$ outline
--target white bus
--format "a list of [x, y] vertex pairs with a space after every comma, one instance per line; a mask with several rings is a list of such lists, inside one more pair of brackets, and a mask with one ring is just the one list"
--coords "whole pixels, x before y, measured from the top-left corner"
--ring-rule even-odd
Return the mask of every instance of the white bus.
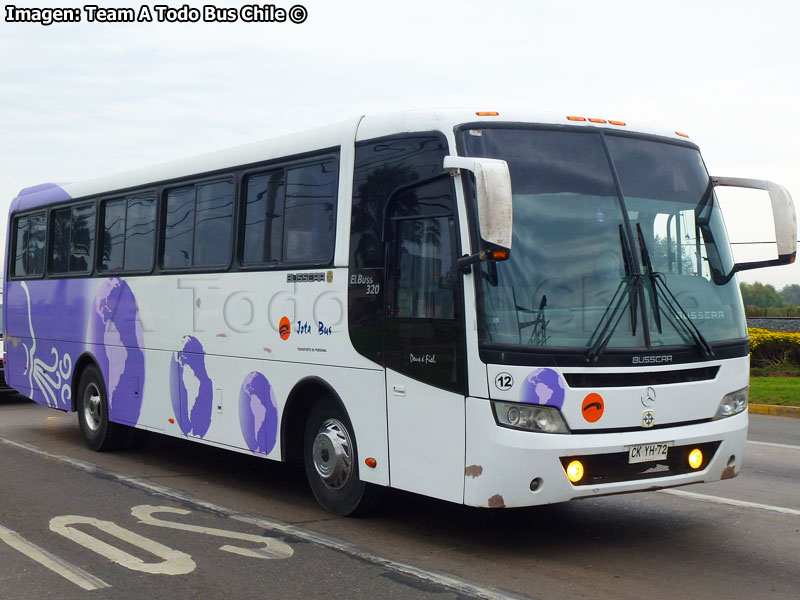
[[[326, 510], [345, 515], [364, 512], [387, 486], [477, 507], [517, 507], [730, 478], [740, 469], [747, 428], [749, 341], [735, 272], [795, 260], [796, 215], [788, 192], [771, 182], [708, 177], [697, 147], [681, 132], [643, 128], [603, 118], [506, 112], [432, 111], [372, 117], [84, 183], [41, 185], [24, 190], [11, 202], [4, 296], [8, 383], [34, 401], [62, 411], [75, 411], [87, 445], [96, 451], [118, 448], [156, 432], [281, 461], [304, 461], [312, 492]], [[777, 257], [770, 261], [734, 264], [714, 189], [721, 184], [767, 190], [775, 217]]]

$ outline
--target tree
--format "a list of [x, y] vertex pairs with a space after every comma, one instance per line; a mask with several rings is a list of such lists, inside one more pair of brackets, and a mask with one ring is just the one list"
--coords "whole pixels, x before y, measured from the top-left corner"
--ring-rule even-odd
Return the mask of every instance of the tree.
[[783, 296], [770, 284], [765, 285], [759, 282], [751, 284], [743, 282], [740, 285], [745, 306], [772, 307], [781, 307], [785, 304]]
[[783, 299], [785, 304], [796, 306], [800, 305], [800, 285], [796, 284], [791, 284], [783, 287], [780, 293]]

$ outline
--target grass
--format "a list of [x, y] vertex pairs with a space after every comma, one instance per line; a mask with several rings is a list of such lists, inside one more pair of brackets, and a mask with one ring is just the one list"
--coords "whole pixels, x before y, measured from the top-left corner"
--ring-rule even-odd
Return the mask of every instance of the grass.
[[769, 404], [787, 406], [800, 406], [800, 367], [786, 363], [775, 366], [755, 368], [751, 369], [749, 401], [755, 404]]

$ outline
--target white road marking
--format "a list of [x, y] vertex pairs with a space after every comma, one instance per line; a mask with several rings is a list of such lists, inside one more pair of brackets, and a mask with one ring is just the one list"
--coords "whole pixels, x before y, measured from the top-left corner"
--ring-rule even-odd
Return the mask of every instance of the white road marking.
[[800, 446], [791, 445], [778, 443], [767, 442], [755, 441], [748, 440], [746, 443], [748, 444], [779, 448], [785, 449], [800, 450]]
[[40, 564], [85, 590], [90, 591], [111, 587], [110, 585], [98, 578], [42, 548], [26, 540], [17, 533], [0, 525], [0, 540]]
[[769, 511], [776, 512], [793, 516], [800, 516], [800, 510], [763, 504], [703, 494], [674, 489], [659, 490], [662, 493], [679, 496], [690, 499], [728, 505], [737, 507], [750, 508]]
[[[50, 522], [50, 529], [128, 569], [151, 574], [178, 575], [187, 574], [195, 570], [196, 566], [190, 555], [166, 546], [122, 527], [113, 522], [89, 517], [73, 515], [53, 517]], [[110, 535], [161, 558], [162, 562], [148, 563], [126, 552], [73, 527], [77, 524], [91, 525]]]
[[0, 437], [0, 443], [67, 464], [80, 470], [113, 479], [145, 491], [152, 492], [169, 499], [189, 503], [217, 514], [265, 529], [278, 532], [340, 552], [386, 569], [455, 591], [462, 594], [487, 600], [530, 600], [530, 596], [522, 596], [475, 583], [449, 574], [426, 570], [404, 563], [385, 558], [361, 549], [347, 542], [298, 526], [288, 524], [275, 520], [244, 515], [232, 510], [188, 495], [180, 491], [139, 478], [122, 475], [107, 471], [96, 465], [47, 451], [32, 445]]
[[294, 552], [288, 544], [273, 538], [221, 529], [180, 523], [163, 520], [152, 516], [155, 513], [169, 513], [181, 515], [188, 515], [192, 512], [184, 509], [162, 506], [139, 505], [131, 509], [132, 515], [139, 519], [140, 523], [210, 535], [248, 541], [263, 544], [263, 547], [250, 549], [227, 545], [220, 547], [224, 551], [244, 556], [260, 558], [275, 559], [290, 558]]

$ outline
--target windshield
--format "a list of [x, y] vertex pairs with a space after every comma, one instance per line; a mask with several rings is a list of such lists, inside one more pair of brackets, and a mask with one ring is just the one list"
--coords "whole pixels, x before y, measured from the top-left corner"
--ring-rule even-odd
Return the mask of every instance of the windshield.
[[[696, 344], [686, 322], [687, 318], [708, 342], [746, 338], [744, 315], [735, 278], [726, 278], [733, 265], [724, 225], [699, 152], [692, 146], [591, 131], [498, 128], [463, 131], [465, 155], [506, 159], [512, 179], [514, 232], [510, 260], [482, 266], [479, 328], [482, 342], [547, 347], [591, 347], [612, 316], [616, 322], [606, 347], [637, 348]], [[668, 311], [660, 297], [672, 293], [681, 310]], [[658, 292], [655, 277], [668, 288]]]

